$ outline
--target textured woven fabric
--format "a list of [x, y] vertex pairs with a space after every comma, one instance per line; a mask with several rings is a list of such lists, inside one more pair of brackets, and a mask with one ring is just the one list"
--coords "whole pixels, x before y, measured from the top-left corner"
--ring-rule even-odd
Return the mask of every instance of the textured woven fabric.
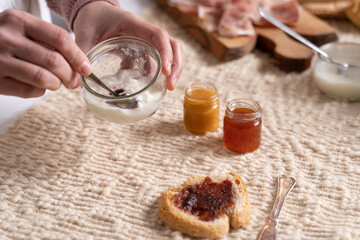
[[[323, 95], [314, 84], [309, 70], [302, 73], [284, 73], [269, 63], [268, 56], [258, 50], [238, 60], [225, 63], [220, 62], [198, 44], [165, 14], [156, 8], [151, 8], [144, 16], [168, 31], [183, 43], [184, 71], [176, 90], [168, 93], [163, 104], [154, 115], [137, 123], [121, 125], [108, 122], [94, 116], [86, 107], [79, 90], [60, 90], [34, 106], [23, 114], [0, 135], [0, 239], [191, 239], [191, 237], [172, 230], [157, 217], [158, 198], [168, 187], [182, 184], [188, 177], [196, 175], [215, 175], [232, 171], [237, 172], [242, 176], [247, 188], [252, 206], [252, 218], [246, 229], [231, 230], [225, 239], [255, 239], [265, 223], [272, 207], [276, 190], [276, 178], [283, 174], [294, 177], [298, 182], [288, 197], [279, 221], [278, 239], [360, 239], [360, 102], [349, 103], [331, 99]], [[242, 155], [233, 154], [222, 146], [222, 124], [217, 132], [200, 137], [189, 134], [183, 128], [183, 95], [185, 86], [194, 81], [206, 81], [214, 83], [218, 87], [221, 103], [221, 116], [223, 117], [226, 103], [231, 99], [243, 97], [258, 100], [263, 108], [263, 131], [261, 147], [253, 153]], [[342, 41], [354, 41], [360, 43], [359, 30], [347, 22], [331, 22], [337, 30]]]

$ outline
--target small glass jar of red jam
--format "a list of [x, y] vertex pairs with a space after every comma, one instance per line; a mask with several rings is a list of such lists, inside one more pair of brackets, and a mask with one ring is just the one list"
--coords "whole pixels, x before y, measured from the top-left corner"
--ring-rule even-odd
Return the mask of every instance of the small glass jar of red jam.
[[262, 114], [262, 110], [258, 102], [248, 99], [236, 99], [229, 102], [226, 109], [224, 118], [223, 131], [223, 145], [228, 149], [233, 152], [241, 154], [252, 152], [259, 148], [261, 139]]
[[217, 131], [219, 125], [220, 117], [220, 104], [217, 90], [215, 86], [209, 83], [194, 83], [186, 87], [185, 91], [184, 104], [184, 123], [186, 130], [194, 134], [199, 135], [203, 135], [207, 132], [213, 132]]

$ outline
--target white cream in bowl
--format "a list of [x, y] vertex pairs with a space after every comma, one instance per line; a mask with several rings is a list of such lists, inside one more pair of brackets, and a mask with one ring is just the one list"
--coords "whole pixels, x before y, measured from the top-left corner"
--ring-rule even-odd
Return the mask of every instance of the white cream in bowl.
[[328, 96], [333, 98], [353, 101], [360, 100], [360, 44], [350, 43], [330, 43], [320, 47], [336, 62], [342, 62], [353, 65], [349, 67], [344, 67], [339, 64], [331, 63], [319, 56], [316, 60], [313, 67], [313, 77], [319, 89]]
[[[136, 122], [149, 116], [154, 113], [161, 103], [163, 96], [163, 92], [161, 88], [153, 88], [129, 99], [135, 99], [137, 106], [130, 109], [120, 108], [110, 102], [116, 102], [117, 100], [102, 99], [88, 94], [84, 99], [88, 105], [89, 109], [99, 116], [103, 117], [103, 118], [113, 122], [124, 123]], [[114, 90], [122, 89], [126, 92], [132, 92], [136, 89], [140, 89], [144, 84], [144, 80], [146, 83], [146, 76], [138, 79], [131, 78], [133, 73], [129, 73], [120, 76], [120, 78], [116, 78], [116, 76], [109, 76], [101, 79], [101, 80]], [[106, 95], [108, 92], [96, 84], [91, 84], [92, 88], [97, 92]], [[129, 72], [134, 70], [125, 70]]]

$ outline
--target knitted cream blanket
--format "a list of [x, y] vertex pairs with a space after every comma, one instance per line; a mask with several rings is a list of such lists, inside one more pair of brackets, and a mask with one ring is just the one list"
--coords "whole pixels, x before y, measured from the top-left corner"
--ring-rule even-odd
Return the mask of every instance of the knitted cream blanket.
[[[137, 123], [121, 125], [108, 122], [96, 117], [86, 107], [79, 90], [74, 91], [63, 89], [53, 94], [24, 113], [0, 135], [0, 239], [192, 239], [188, 236], [172, 230], [157, 217], [158, 196], [170, 186], [179, 185], [194, 175], [214, 175], [234, 171], [241, 175], [247, 187], [252, 206], [252, 218], [246, 229], [231, 230], [225, 239], [255, 239], [265, 223], [272, 207], [276, 190], [276, 178], [283, 174], [294, 177], [297, 183], [287, 200], [280, 218], [277, 239], [360, 239], [360, 102], [352, 103], [333, 100], [323, 95], [316, 87], [309, 70], [302, 73], [284, 73], [269, 63], [267, 54], [257, 50], [238, 60], [225, 63], [220, 62], [198, 44], [164, 13], [153, 6], [144, 16], [164, 28], [181, 41], [183, 46], [184, 71], [176, 90], [167, 93], [165, 101], [154, 115]], [[236, 98], [249, 98], [258, 100], [263, 108], [263, 131], [261, 147], [253, 153], [242, 155], [233, 154], [222, 146], [222, 125], [217, 132], [200, 137], [192, 135], [185, 131], [183, 125], [183, 99], [185, 85], [195, 81], [213, 82], [217, 87], [220, 95], [222, 117], [227, 101]], [[360, 43], [359, 30], [347, 22], [331, 22], [337, 30], [342, 41], [352, 41]]]

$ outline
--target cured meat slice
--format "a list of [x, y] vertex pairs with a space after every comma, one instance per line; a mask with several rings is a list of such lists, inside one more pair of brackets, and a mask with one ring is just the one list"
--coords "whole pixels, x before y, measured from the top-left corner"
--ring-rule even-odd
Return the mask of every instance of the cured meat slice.
[[198, 0], [199, 4], [205, 6], [221, 6], [228, 3], [231, 3], [231, 0]]
[[251, 14], [248, 10], [248, 5], [239, 5], [233, 6], [225, 9], [220, 20], [218, 28], [219, 35], [226, 37], [235, 37], [241, 35], [254, 35], [255, 33], [253, 26], [250, 19]]
[[218, 32], [220, 36], [227, 37], [234, 37], [244, 35], [255, 35], [255, 31], [251, 21], [249, 18], [234, 18], [234, 21], [230, 22], [230, 24], [223, 24], [224, 20], [223, 18], [218, 27]]
[[[264, 9], [277, 19], [285, 24], [291, 24], [296, 23], [299, 18], [300, 18], [302, 10], [297, 0], [261, 0], [261, 2], [259, 2], [259, 6], [263, 7]], [[271, 25], [266, 20], [259, 15], [257, 13], [257, 16], [252, 18], [253, 23], [258, 26], [260, 26]]]
[[208, 31], [217, 31], [218, 29], [220, 19], [223, 13], [223, 10], [220, 8], [206, 6], [202, 6], [202, 5], [198, 7], [198, 15], [201, 20], [202, 18], [202, 22], [205, 27]]
[[169, 3], [174, 6], [175, 6], [181, 10], [181, 11], [186, 12], [190, 12], [197, 13], [198, 7], [198, 0], [169, 0]]
[[257, 7], [261, 6], [277, 19], [286, 24], [291, 24], [296, 22], [300, 18], [301, 12], [301, 8], [297, 0], [169, 0], [171, 4], [176, 5], [181, 11], [195, 13], [201, 19], [203, 24], [208, 31], [217, 31], [221, 36], [228, 37], [233, 37], [241, 35], [254, 35], [255, 33], [253, 25], [262, 26], [270, 25], [266, 20], [261, 17], [257, 11]]
[[217, 7], [221, 8], [226, 5], [229, 4], [231, 4], [232, 0], [169, 0], [169, 2], [171, 5], [175, 5], [183, 10], [184, 10], [187, 12], [192, 11], [197, 11], [199, 6], [210, 7]]
[[274, 4], [271, 8], [270, 13], [276, 18], [280, 21], [286, 24], [294, 23], [295, 22], [300, 18], [301, 10], [297, 1], [293, 0], [289, 0], [291, 1], [282, 2], [277, 4]]

